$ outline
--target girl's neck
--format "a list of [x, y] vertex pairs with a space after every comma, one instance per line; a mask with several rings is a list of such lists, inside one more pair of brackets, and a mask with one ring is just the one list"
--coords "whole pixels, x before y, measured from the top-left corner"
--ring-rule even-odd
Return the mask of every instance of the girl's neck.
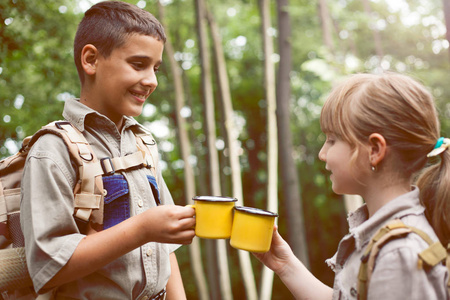
[[370, 217], [383, 206], [394, 199], [402, 195], [411, 191], [411, 186], [409, 181], [395, 184], [390, 183], [386, 184], [374, 184], [366, 191], [365, 195], [362, 195], [366, 203]]

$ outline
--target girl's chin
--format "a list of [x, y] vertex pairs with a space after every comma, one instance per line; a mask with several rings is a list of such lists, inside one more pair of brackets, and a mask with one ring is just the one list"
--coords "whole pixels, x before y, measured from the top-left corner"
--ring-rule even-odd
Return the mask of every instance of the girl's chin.
[[346, 193], [341, 192], [338, 190], [332, 189], [335, 194], [339, 195], [343, 195]]
[[334, 193], [338, 195], [342, 195], [347, 194], [344, 191], [340, 190], [338, 186], [336, 186], [333, 182], [332, 187], [332, 189]]

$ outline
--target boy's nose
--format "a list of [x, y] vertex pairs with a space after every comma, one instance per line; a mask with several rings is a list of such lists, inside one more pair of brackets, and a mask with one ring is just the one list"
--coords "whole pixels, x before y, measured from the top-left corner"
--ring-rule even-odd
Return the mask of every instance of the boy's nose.
[[142, 78], [141, 83], [142, 85], [152, 87], [150, 88], [154, 89], [157, 87], [158, 83], [156, 75], [154, 71], [150, 71], [152, 72], [149, 72]]

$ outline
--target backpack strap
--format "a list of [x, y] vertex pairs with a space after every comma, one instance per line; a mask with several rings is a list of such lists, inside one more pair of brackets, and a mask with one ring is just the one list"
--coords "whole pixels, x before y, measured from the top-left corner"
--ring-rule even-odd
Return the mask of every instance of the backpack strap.
[[74, 190], [74, 217], [84, 222], [91, 221], [97, 227], [103, 225], [103, 184], [101, 174], [97, 171], [99, 162], [95, 154], [81, 132], [73, 126], [70, 122], [64, 121], [60, 121], [51, 123], [45, 126], [32, 137], [30, 144], [32, 144], [42, 135], [48, 133], [52, 133], [61, 137], [65, 143], [71, 156], [79, 167], [79, 179], [76, 184]]
[[0, 179], [0, 245], [2, 245], [6, 242], [2, 239], [6, 239], [8, 231], [7, 224], [7, 216], [8, 212], [6, 204], [6, 200], [3, 189], [2, 181]]
[[[3, 185], [1, 179], [0, 182], [0, 227], [2, 223], [7, 221], [7, 213], [6, 202], [3, 189], [4, 191]], [[1, 233], [1, 226], [0, 228], [0, 235]]]
[[400, 220], [396, 219], [379, 229], [371, 239], [361, 258], [361, 263], [358, 276], [358, 299], [363, 300], [367, 299], [368, 289], [371, 276], [375, 266], [375, 261], [379, 252], [384, 245], [391, 240], [404, 237], [412, 232], [417, 234], [430, 246], [418, 254], [418, 269], [422, 269], [425, 266], [432, 267], [442, 262], [447, 256], [447, 252], [440, 242], [433, 242], [426, 233], [414, 227], [406, 225]]
[[[17, 217], [20, 213], [20, 202], [22, 173], [28, 152], [21, 149], [22, 150], [10, 156], [5, 158], [0, 161], [0, 249], [6, 248], [13, 245], [18, 246], [23, 243], [23, 239], [15, 239], [16, 236], [10, 234], [12, 229], [13, 230], [19, 229], [20, 225], [15, 221], [19, 221]], [[31, 137], [24, 139], [27, 144]], [[15, 223], [12, 227], [11, 223]]]
[[[103, 197], [104, 193], [103, 186], [102, 175], [111, 175], [118, 171], [123, 171], [144, 166], [150, 168], [156, 179], [156, 166], [158, 155], [156, 147], [149, 148], [149, 146], [157, 145], [151, 134], [140, 127], [134, 128], [133, 133], [135, 134], [138, 151], [132, 154], [125, 156], [112, 158], [106, 157], [99, 160], [89, 144], [81, 132], [69, 122], [65, 121], [57, 121], [44, 126], [32, 136], [24, 139], [22, 147], [18, 153], [8, 159], [18, 156], [25, 158], [32, 146], [42, 135], [50, 133], [58, 136], [62, 138], [68, 150], [70, 155], [78, 167], [78, 171], [79, 177], [73, 191], [74, 195], [74, 216], [77, 221], [81, 221], [80, 225], [89, 221], [94, 229], [99, 230], [103, 227]], [[6, 224], [7, 214], [10, 210], [3, 194], [3, 189], [0, 189], [0, 233], [2, 230], [2, 226]]]
[[[0, 222], [7, 222], [7, 216], [12, 210], [17, 212], [20, 205], [20, 196], [17, 200], [15, 197], [12, 201], [9, 195], [12, 193], [20, 193], [20, 184], [22, 176], [21, 170], [23, 169], [28, 152], [21, 150], [15, 154], [5, 158], [0, 161]], [[27, 144], [31, 137], [24, 140], [27, 142]]]
[[[52, 130], [54, 129], [53, 125], [62, 130], [62, 137], [66, 143], [71, 154], [77, 161], [79, 168], [79, 182], [74, 190], [75, 204], [74, 202], [75, 210], [74, 216], [79, 219], [85, 221], [89, 220], [96, 225], [103, 225], [103, 188], [102, 175], [111, 175], [119, 171], [123, 171], [144, 166], [152, 169], [156, 179], [154, 154], [145, 145], [157, 145], [151, 134], [140, 129], [135, 133], [137, 145], [139, 151], [129, 155], [120, 157], [105, 157], [98, 160], [89, 144], [81, 133], [67, 121], [47, 125], [45, 128]], [[152, 162], [153, 163], [149, 164], [149, 155]]]
[[151, 133], [138, 126], [132, 128], [134, 134], [136, 138], [136, 144], [138, 149], [142, 154], [144, 158], [144, 166], [150, 169], [153, 175], [158, 183], [156, 168], [159, 162], [159, 156], [157, 148], [156, 142]]

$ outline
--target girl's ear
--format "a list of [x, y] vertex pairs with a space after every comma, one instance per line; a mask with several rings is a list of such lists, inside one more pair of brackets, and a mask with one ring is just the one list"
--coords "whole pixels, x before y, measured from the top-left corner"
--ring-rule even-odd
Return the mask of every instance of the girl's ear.
[[372, 133], [369, 137], [369, 145], [370, 149], [369, 154], [369, 159], [371, 166], [375, 167], [385, 158], [387, 147], [385, 138], [380, 134], [376, 133]]
[[91, 44], [86, 44], [83, 48], [81, 52], [81, 64], [84, 71], [87, 75], [94, 75], [96, 72], [97, 63], [99, 54], [98, 50], [95, 46]]

